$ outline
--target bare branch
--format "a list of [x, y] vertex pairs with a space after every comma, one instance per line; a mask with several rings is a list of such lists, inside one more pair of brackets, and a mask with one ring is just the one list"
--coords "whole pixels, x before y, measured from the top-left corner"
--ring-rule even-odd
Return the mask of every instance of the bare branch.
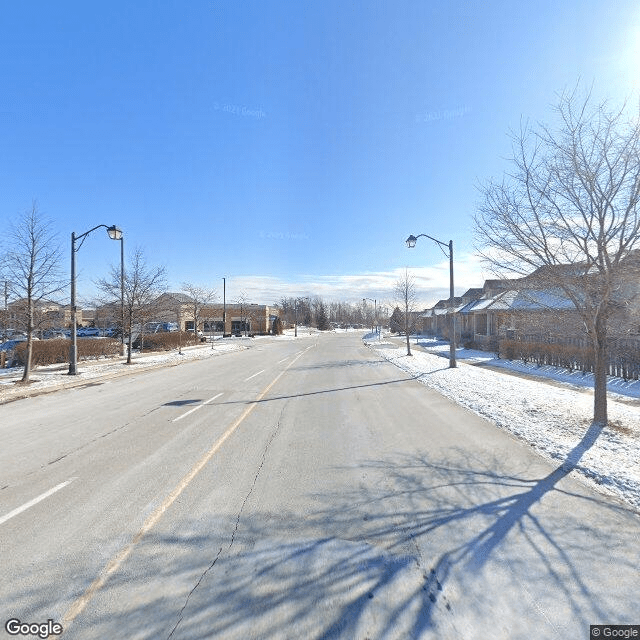
[[490, 181], [481, 187], [482, 201], [474, 218], [477, 241], [482, 256], [500, 277], [507, 275], [527, 276], [527, 286], [562, 292], [574, 305], [592, 341], [596, 366], [594, 422], [606, 422], [606, 379], [604, 368], [608, 322], [634, 293], [629, 284], [634, 279], [632, 267], [640, 245], [640, 122], [626, 117], [626, 105], [613, 111], [604, 103], [592, 107], [589, 94], [580, 100], [577, 89], [561, 94], [556, 111], [559, 117], [559, 127], [540, 125], [534, 130], [524, 126], [513, 140], [512, 172], [507, 174], [501, 183]]

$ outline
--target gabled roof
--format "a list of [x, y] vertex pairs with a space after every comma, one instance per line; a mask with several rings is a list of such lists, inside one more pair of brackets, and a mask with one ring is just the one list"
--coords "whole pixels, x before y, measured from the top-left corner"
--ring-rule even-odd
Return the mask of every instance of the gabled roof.
[[177, 292], [166, 292], [159, 296], [157, 300], [165, 299], [168, 297], [173, 298], [177, 302], [183, 304], [188, 303], [192, 303], [193, 299], [185, 293]]
[[480, 298], [483, 293], [483, 288], [481, 287], [477, 287], [479, 288], [471, 288], [466, 291], [462, 296], [462, 298], [465, 298], [476, 299]]
[[477, 305], [482, 302], [482, 299], [477, 299], [471, 301], [465, 305], [464, 305], [459, 309], [459, 313], [461, 313], [465, 314], [469, 313], [476, 308]]
[[485, 292], [490, 289], [494, 289], [505, 290], [509, 288], [513, 284], [514, 280], [504, 279], [489, 279], [485, 281], [481, 291]]
[[572, 301], [558, 289], [525, 289], [515, 290], [511, 289], [500, 293], [492, 297], [475, 301], [466, 306], [464, 312], [488, 310], [499, 311], [531, 311], [554, 310], [558, 311], [575, 309]]

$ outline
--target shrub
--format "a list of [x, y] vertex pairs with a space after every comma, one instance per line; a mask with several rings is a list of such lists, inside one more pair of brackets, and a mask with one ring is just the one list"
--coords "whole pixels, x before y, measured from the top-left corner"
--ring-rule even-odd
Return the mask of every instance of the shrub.
[[514, 340], [508, 339], [499, 340], [498, 347], [498, 358], [512, 360], [516, 359], [516, 345]]
[[143, 339], [143, 346], [145, 351], [157, 351], [177, 349], [180, 346], [185, 346], [195, 344], [200, 342], [200, 338], [196, 336], [193, 332], [164, 332], [145, 335]]
[[278, 316], [274, 320], [272, 327], [272, 331], [273, 335], [282, 335], [283, 333], [283, 325], [281, 320]]
[[[71, 340], [60, 338], [33, 342], [32, 357], [32, 367], [69, 362], [69, 356]], [[112, 357], [120, 354], [120, 342], [110, 338], [99, 339], [83, 338], [77, 338], [77, 351], [79, 360], [98, 359], [102, 357]], [[13, 363], [17, 366], [24, 366], [25, 362], [27, 345], [26, 341], [16, 346]]]

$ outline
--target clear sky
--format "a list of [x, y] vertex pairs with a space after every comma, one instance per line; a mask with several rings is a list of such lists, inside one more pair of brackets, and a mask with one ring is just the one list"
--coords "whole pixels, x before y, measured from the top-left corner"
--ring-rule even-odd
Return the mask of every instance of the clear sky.
[[[79, 234], [98, 224], [118, 224], [125, 234], [125, 251], [141, 246], [152, 264], [165, 265], [172, 291], [187, 281], [221, 290], [226, 276], [228, 301], [244, 292], [255, 302], [272, 304], [285, 295], [320, 295], [328, 299], [390, 299], [394, 282], [405, 266], [418, 277], [420, 299], [424, 306], [448, 295], [448, 262], [436, 245], [422, 238], [414, 250], [405, 248], [407, 235], [425, 233], [455, 245], [457, 296], [488, 277], [473, 256], [472, 216], [479, 200], [478, 183], [503, 173], [511, 146], [507, 134], [525, 118], [548, 121], [557, 93], [580, 82], [613, 101], [637, 100], [640, 83], [640, 6], [636, 0], [439, 1], [391, 0], [367, 3], [339, 0], [181, 1], [145, 0], [107, 2], [25, 0], [0, 4], [0, 215], [4, 225], [37, 200], [41, 211], [54, 221], [67, 258], [72, 230]], [[88, 296], [112, 264], [119, 264], [119, 247], [101, 230], [92, 233], [78, 253], [78, 296]]]

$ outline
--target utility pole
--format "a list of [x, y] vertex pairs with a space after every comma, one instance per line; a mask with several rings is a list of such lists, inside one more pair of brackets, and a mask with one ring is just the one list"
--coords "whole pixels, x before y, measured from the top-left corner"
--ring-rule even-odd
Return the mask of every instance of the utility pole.
[[224, 339], [226, 332], [227, 334], [226, 327], [226, 278], [223, 277], [223, 337]]

